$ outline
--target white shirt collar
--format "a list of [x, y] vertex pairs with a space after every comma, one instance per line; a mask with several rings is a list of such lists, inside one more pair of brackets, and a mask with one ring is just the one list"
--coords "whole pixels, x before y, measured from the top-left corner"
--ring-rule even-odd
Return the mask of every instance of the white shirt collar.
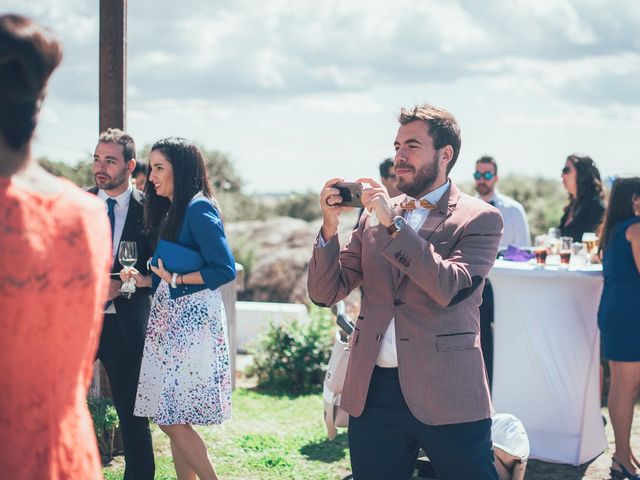
[[116, 200], [117, 206], [122, 208], [128, 206], [131, 196], [133, 189], [131, 182], [129, 182], [128, 187], [125, 191], [118, 195], [119, 196], [113, 197], [109, 196], [104, 190], [100, 189], [99, 188], [97, 196], [101, 199], [106, 202], [107, 199], [112, 198]]
[[[450, 186], [450, 180], [448, 179], [444, 184], [432, 191], [421, 197], [420, 199], [424, 199], [435, 205], [439, 202], [441, 198]], [[407, 196], [408, 199], [411, 199], [412, 197]]]

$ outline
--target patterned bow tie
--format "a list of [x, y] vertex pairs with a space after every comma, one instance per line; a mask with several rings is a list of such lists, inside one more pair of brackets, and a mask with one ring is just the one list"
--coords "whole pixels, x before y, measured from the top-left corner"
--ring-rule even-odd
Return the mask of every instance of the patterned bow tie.
[[409, 200], [401, 203], [400, 206], [401, 210], [411, 211], [417, 208], [423, 208], [431, 210], [437, 208], [437, 205], [433, 204], [425, 199], [418, 200], [414, 199]]

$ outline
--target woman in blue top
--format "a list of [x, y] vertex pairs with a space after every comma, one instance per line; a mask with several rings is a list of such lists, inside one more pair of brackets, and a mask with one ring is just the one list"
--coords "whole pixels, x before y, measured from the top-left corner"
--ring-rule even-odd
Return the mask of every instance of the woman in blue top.
[[[202, 155], [196, 146], [181, 138], [168, 138], [154, 143], [150, 152], [148, 180], [146, 186], [147, 202], [145, 208], [146, 225], [163, 246], [170, 245], [170, 250], [156, 249], [157, 266], [152, 266], [153, 277], [143, 277], [134, 272], [137, 285], [144, 286], [154, 285], [155, 289], [147, 331], [134, 414], [138, 416], [151, 417], [170, 438], [173, 459], [178, 478], [218, 479], [203, 441], [191, 425], [219, 424], [231, 417], [231, 380], [225, 314], [219, 287], [235, 279], [235, 262], [227, 242], [219, 212], [213, 198]], [[168, 271], [169, 257], [161, 258], [170, 251], [187, 252], [202, 260], [200, 268], [189, 272], [179, 268], [180, 257], [171, 259], [179, 273]], [[125, 281], [128, 276], [124, 270], [121, 275]]]
[[640, 394], [640, 177], [619, 179], [614, 184], [600, 234], [600, 248], [604, 253], [602, 259], [604, 279], [604, 287], [598, 313], [598, 322], [601, 332], [604, 357], [609, 360], [611, 379], [608, 401], [609, 412], [615, 437], [615, 449], [611, 470], [612, 477], [640, 480], [640, 464], [631, 451], [630, 435], [635, 403]]

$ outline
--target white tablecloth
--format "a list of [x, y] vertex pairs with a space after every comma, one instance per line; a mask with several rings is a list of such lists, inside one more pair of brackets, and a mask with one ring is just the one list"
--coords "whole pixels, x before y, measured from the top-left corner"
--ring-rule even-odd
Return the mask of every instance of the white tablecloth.
[[512, 413], [521, 420], [528, 434], [531, 446], [531, 457], [547, 461], [580, 465], [600, 454], [607, 445], [600, 409], [599, 374], [599, 333], [597, 325], [597, 312], [603, 284], [600, 266], [593, 266], [581, 271], [564, 271], [552, 266], [538, 271], [533, 265], [497, 260], [489, 276], [493, 286], [495, 311], [493, 402], [497, 413]]

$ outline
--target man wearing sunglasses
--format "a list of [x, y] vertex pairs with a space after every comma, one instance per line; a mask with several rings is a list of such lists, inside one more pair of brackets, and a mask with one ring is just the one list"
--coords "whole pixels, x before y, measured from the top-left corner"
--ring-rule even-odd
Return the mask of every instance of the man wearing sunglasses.
[[[497, 174], [498, 170], [497, 164], [494, 158], [489, 156], [484, 156], [476, 161], [476, 168], [474, 173], [475, 187], [479, 197], [497, 208], [501, 212], [504, 222], [504, 228], [502, 238], [500, 242], [500, 248], [505, 248], [509, 245], [524, 246], [530, 246], [529, 228], [526, 214], [522, 205], [514, 199], [500, 193], [496, 187], [499, 178]], [[480, 337], [482, 350], [490, 386], [492, 382], [493, 358], [493, 330], [494, 304], [492, 286], [487, 278], [482, 295], [482, 303], [480, 307]]]
[[474, 173], [475, 187], [477, 193], [480, 198], [498, 208], [503, 216], [504, 224], [504, 230], [502, 238], [500, 242], [500, 247], [505, 249], [508, 245], [525, 246], [530, 246], [530, 238], [528, 222], [526, 214], [522, 204], [498, 191], [496, 184], [499, 181], [497, 164], [493, 157], [488, 156], [484, 156], [476, 161], [476, 169]]

